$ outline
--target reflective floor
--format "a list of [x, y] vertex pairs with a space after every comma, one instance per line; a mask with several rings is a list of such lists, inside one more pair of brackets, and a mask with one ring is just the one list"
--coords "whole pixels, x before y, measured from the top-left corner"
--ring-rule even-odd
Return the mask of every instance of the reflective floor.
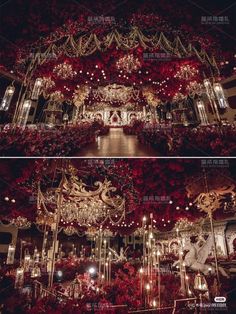
[[125, 135], [122, 128], [111, 128], [108, 135], [103, 136], [99, 136], [97, 142], [89, 145], [84, 148], [78, 152], [77, 156], [92, 157], [122, 157], [120, 156], [129, 157], [133, 157], [158, 156], [158, 153], [150, 147], [143, 145], [139, 143], [137, 137], [134, 135]]

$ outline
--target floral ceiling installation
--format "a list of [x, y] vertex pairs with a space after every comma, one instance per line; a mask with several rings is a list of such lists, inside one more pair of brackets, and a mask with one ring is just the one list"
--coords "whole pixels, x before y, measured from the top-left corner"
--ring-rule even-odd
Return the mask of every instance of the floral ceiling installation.
[[[105, 86], [111, 84], [133, 86], [140, 90], [145, 86], [153, 87], [159, 95], [159, 99], [163, 102], [172, 100], [175, 94], [180, 92], [185, 95], [190, 92], [187, 88], [190, 78], [194, 78], [197, 82], [203, 79], [202, 75], [203, 71], [209, 75], [218, 75], [219, 73], [214, 57], [209, 55], [204, 49], [195, 48], [192, 44], [185, 41], [178, 35], [174, 38], [168, 39], [168, 35], [161, 32], [151, 31], [147, 32], [136, 26], [130, 25], [129, 29], [116, 28], [111, 31], [105, 27], [99, 32], [90, 32], [81, 36], [79, 24], [74, 23], [66, 25], [63, 30], [56, 33], [47, 40], [42, 40], [39, 52], [31, 46], [36, 52], [28, 58], [26, 51], [22, 51], [18, 64], [20, 69], [25, 66], [29, 69], [27, 79], [32, 80], [36, 77], [51, 77], [53, 72], [53, 80], [56, 85], [54, 90], [61, 90], [67, 101], [71, 102], [77, 86], [85, 85], [91, 87]], [[126, 52], [132, 49], [132, 53]], [[92, 55], [92, 59], [87, 57]]]
[[[101, 226], [109, 228], [112, 232], [118, 232], [122, 234], [128, 234], [141, 227], [142, 217], [153, 213], [154, 227], [160, 230], [170, 230], [174, 228], [175, 224], [181, 217], [193, 221], [201, 217], [205, 217], [206, 214], [200, 210], [194, 202], [197, 196], [203, 191], [197, 183], [200, 177], [203, 182], [204, 174], [202, 173], [201, 163], [189, 160], [180, 160], [172, 163], [164, 160], [158, 162], [154, 159], [128, 160], [117, 159], [102, 163], [95, 160], [72, 160], [72, 163], [77, 170], [80, 177], [89, 187], [88, 192], [96, 181], [104, 182], [105, 178], [112, 182], [112, 186], [116, 188], [118, 195], [125, 197], [125, 208], [126, 214], [124, 219], [120, 223], [116, 224], [111, 221], [105, 223]], [[29, 199], [34, 199], [37, 192], [37, 182], [41, 182], [41, 189], [45, 190], [52, 178], [55, 168], [59, 166], [51, 161], [28, 161], [24, 163], [14, 174], [15, 168], [11, 161], [6, 163], [0, 170], [1, 175], [8, 169], [8, 178], [12, 177], [12, 186], [10, 189], [8, 185], [1, 184], [2, 193], [1, 204], [1, 218], [10, 221], [19, 216], [27, 218], [30, 222], [36, 222], [36, 216], [37, 212], [35, 202], [29, 202]], [[217, 178], [224, 177], [224, 173], [219, 170], [217, 177], [212, 170], [212, 176], [209, 176], [209, 184], [211, 190], [221, 189], [222, 183], [222, 178], [219, 182]], [[218, 219], [227, 217], [228, 213], [225, 209], [224, 202], [233, 201], [225, 195], [224, 200], [219, 207], [214, 213], [214, 217]], [[71, 223], [66, 223], [67, 218], [65, 217], [59, 224], [64, 228], [71, 226]], [[73, 219], [73, 226], [78, 231], [84, 229]], [[5, 197], [11, 198], [14, 195], [15, 203], [4, 201]], [[194, 181], [197, 188], [192, 195], [190, 192], [194, 187]], [[46, 216], [42, 214], [39, 222], [43, 222]], [[97, 227], [98, 226], [90, 221], [91, 226]], [[235, 173], [230, 170], [233, 179]], [[73, 208], [68, 211], [73, 213]], [[234, 166], [232, 162], [230, 169]], [[59, 178], [55, 178], [57, 183]], [[112, 192], [112, 197], [116, 196]], [[119, 215], [114, 218], [119, 219]]]

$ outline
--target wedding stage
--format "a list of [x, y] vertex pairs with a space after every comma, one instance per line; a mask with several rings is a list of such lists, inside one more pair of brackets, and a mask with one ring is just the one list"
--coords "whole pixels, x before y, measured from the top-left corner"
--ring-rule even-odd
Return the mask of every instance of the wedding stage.
[[[119, 17], [113, 26], [110, 20], [97, 25], [94, 31], [91, 22], [96, 18], [81, 11], [76, 19], [66, 19], [45, 34], [41, 39], [35, 38], [31, 41], [22, 34], [18, 35], [19, 45], [15, 45], [13, 54], [8, 53], [10, 48], [3, 52], [3, 64], [0, 64], [0, 92], [1, 96], [0, 109], [1, 132], [0, 137], [0, 155], [38, 156], [41, 149], [44, 156], [79, 156], [82, 150], [85, 156], [109, 156], [108, 146], [118, 145], [112, 148], [112, 156], [207, 156], [235, 156], [235, 59], [234, 48], [226, 50], [225, 43], [232, 44], [212, 34], [207, 37], [195, 34], [205, 34], [203, 23], [194, 26], [200, 30], [195, 33], [195, 28], [188, 31], [182, 24], [173, 31], [172, 19], [168, 22], [159, 14], [159, 10], [153, 15], [151, 11], [147, 15], [135, 12], [136, 4], [131, 6], [132, 16], [125, 11], [124, 15], [128, 14], [126, 22]], [[94, 134], [76, 139], [76, 133], [84, 123], [90, 124], [97, 123], [101, 125], [100, 135], [108, 134], [109, 128], [124, 128], [124, 135], [136, 135], [139, 143], [126, 137], [126, 142], [124, 146], [124, 138], [120, 133], [120, 147], [118, 141], [112, 142], [113, 135], [107, 141], [100, 137], [102, 148], [92, 149], [90, 143], [95, 143]], [[55, 133], [37, 132], [44, 126], [59, 130]], [[57, 138], [67, 142], [61, 145], [57, 142]], [[30, 126], [34, 126], [35, 130], [30, 134]], [[45, 22], [41, 29], [46, 27]]]
[[111, 0], [59, 0], [3, 0], [0, 5], [0, 256], [0, 314], [210, 314], [236, 313], [236, 159], [236, 61], [234, 16], [236, 5], [232, 0], [219, 1]]

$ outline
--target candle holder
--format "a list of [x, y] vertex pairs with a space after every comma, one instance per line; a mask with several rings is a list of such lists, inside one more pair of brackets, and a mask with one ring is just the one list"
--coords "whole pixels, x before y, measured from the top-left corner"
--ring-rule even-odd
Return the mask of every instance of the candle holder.
[[22, 267], [20, 267], [16, 269], [15, 283], [14, 287], [16, 288], [14, 289], [18, 289], [21, 290], [23, 288], [24, 280], [24, 268]]
[[7, 265], [11, 265], [14, 264], [15, 249], [15, 245], [14, 244], [10, 244], [8, 248], [7, 260], [6, 263]]

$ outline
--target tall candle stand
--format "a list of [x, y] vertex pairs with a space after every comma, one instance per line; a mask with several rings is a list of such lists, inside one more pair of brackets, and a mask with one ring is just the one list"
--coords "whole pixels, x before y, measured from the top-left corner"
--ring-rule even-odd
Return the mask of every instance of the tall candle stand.
[[145, 267], [146, 251], [146, 219], [147, 221], [146, 216], [144, 216], [142, 220], [142, 224], [143, 240], [143, 266]]
[[65, 178], [64, 176], [64, 172], [63, 170], [62, 177], [60, 184], [60, 187], [58, 191], [57, 202], [57, 207], [55, 215], [55, 223], [53, 227], [53, 235], [52, 252], [51, 267], [51, 271], [49, 275], [49, 278], [48, 287], [52, 289], [54, 276], [55, 265], [56, 253], [58, 250], [58, 234], [59, 224], [61, 217], [61, 213], [62, 199], [63, 195], [62, 194], [63, 190], [63, 186]]
[[102, 234], [102, 230], [100, 227], [99, 232], [99, 236], [98, 251], [98, 255], [99, 271], [99, 277], [102, 281], [102, 275], [101, 271], [102, 265], [102, 240], [103, 236]]
[[160, 251], [157, 251], [157, 255], [158, 269], [158, 306], [160, 309], [161, 305], [161, 277], [160, 262], [160, 255], [161, 255]]

